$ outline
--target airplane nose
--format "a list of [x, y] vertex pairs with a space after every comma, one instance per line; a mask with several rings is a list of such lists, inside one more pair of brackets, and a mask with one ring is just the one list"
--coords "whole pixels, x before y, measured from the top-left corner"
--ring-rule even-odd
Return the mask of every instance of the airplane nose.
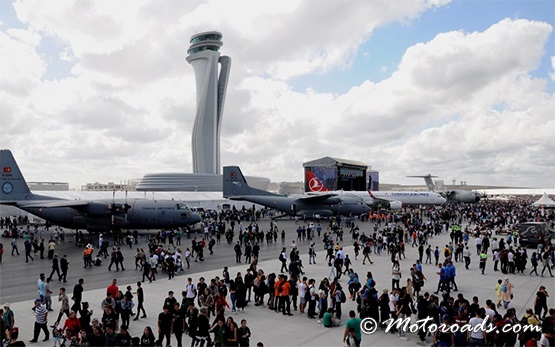
[[188, 218], [191, 220], [192, 224], [194, 224], [198, 223], [202, 221], [202, 219], [200, 215], [196, 213], [191, 213], [190, 217]]

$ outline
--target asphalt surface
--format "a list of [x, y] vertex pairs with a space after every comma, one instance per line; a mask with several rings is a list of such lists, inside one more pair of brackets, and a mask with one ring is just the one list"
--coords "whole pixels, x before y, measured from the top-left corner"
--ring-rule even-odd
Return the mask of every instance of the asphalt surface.
[[[246, 319], [253, 334], [251, 344], [261, 341], [267, 346], [340, 346], [348, 310], [355, 309], [355, 302], [348, 300], [344, 305], [340, 328], [325, 328], [314, 320], [308, 319], [292, 309], [293, 316], [287, 317], [265, 308], [248, 305], [245, 310], [234, 313], [227, 309], [226, 315], [238, 321]], [[195, 284], [200, 276], [210, 279], [221, 275], [223, 266], [228, 266], [231, 275], [246, 268], [244, 264], [236, 264], [232, 246], [225, 243], [215, 247], [217, 253], [212, 256], [207, 255], [205, 263], [193, 263], [190, 270], [178, 275], [171, 281], [160, 274], [154, 283], [144, 283], [145, 297], [145, 307], [148, 317], [131, 323], [129, 329], [130, 336], [140, 336], [145, 326], [156, 327], [158, 314], [161, 310], [167, 291], [172, 290], [180, 293], [190, 275]], [[51, 268], [47, 260], [26, 264], [23, 256], [11, 257], [5, 256], [6, 263], [0, 266], [1, 302], [10, 301], [20, 332], [21, 340], [28, 341], [32, 336], [34, 317], [30, 307], [36, 295], [36, 282], [38, 274]], [[100, 268], [82, 269], [81, 251], [72, 244], [60, 245], [59, 253], [66, 251], [71, 262], [67, 286], [70, 292], [79, 277], [85, 277], [84, 300], [90, 302], [94, 312], [93, 317], [101, 318], [100, 303], [105, 296], [105, 289], [113, 278], [117, 278], [120, 289], [130, 285], [135, 289], [135, 283], [142, 275], [134, 270], [133, 261], [134, 250], [126, 249], [126, 272], [108, 272], [106, 263]], [[463, 293], [468, 300], [475, 295], [479, 297], [482, 306], [487, 298], [495, 299], [495, 283], [506, 275], [492, 271], [493, 263], [488, 261], [486, 273], [482, 276], [478, 268], [478, 257], [473, 255], [470, 270], [465, 270], [461, 263], [457, 263], [457, 283], [460, 291], [450, 294]], [[522, 317], [526, 308], [533, 306], [535, 294], [541, 284], [552, 290], [555, 281], [550, 277], [531, 276], [526, 273], [522, 275], [509, 275], [514, 287], [515, 298], [509, 305], [516, 309], [518, 317]], [[372, 255], [374, 264], [362, 265], [362, 257], [354, 261], [351, 237], [347, 235], [342, 243], [345, 252], [353, 258], [353, 267], [364, 279], [366, 271], [372, 271], [379, 289], [389, 287], [391, 282], [391, 262], [388, 254]], [[362, 346], [417, 346], [418, 337], [412, 333], [406, 333], [410, 341], [403, 341], [395, 334], [378, 332], [363, 336]], [[329, 275], [329, 267], [322, 261], [326, 252], [318, 246], [317, 265], [308, 265], [307, 242], [298, 242], [307, 277], [319, 280]], [[278, 238], [278, 244], [262, 245], [260, 266], [266, 273], [279, 272], [280, 264], [277, 258], [282, 245]], [[437, 266], [423, 264], [424, 272], [428, 278], [423, 290], [431, 292], [437, 288]], [[401, 261], [402, 283], [407, 280], [409, 267], [417, 256], [417, 248], [408, 246], [406, 252], [407, 258]], [[296, 224], [292, 221], [279, 221], [279, 228], [287, 231], [285, 246], [290, 249], [292, 239], [296, 239]], [[429, 239], [432, 247], [444, 245], [450, 239], [446, 233]], [[375, 224], [359, 222], [361, 232], [370, 233]], [[54, 318], [49, 316], [49, 325], [54, 320], [60, 304], [53, 299]], [[555, 307], [555, 295], [548, 297], [548, 307]], [[62, 284], [54, 280], [51, 287], [55, 293]], [[34, 346], [52, 346], [52, 341], [35, 343]], [[268, 230], [269, 221], [263, 221], [259, 223], [263, 230]], [[184, 336], [184, 346], [190, 345], [190, 337]], [[345, 286], [348, 279], [344, 275], [339, 281]], [[183, 242], [183, 247], [191, 242]], [[172, 346], [176, 340], [172, 336]]]
[[[75, 246], [75, 238], [72, 231], [65, 229], [65, 243], [61, 243], [55, 248], [60, 259], [65, 253], [69, 261], [69, 269], [66, 284], [59, 282], [55, 273], [51, 283], [51, 288], [55, 294], [60, 286], [65, 286], [70, 293], [80, 277], [85, 279], [84, 290], [92, 290], [106, 287], [113, 278], [117, 278], [119, 283], [132, 283], [142, 279], [142, 271], [135, 271], [135, 255], [137, 247], [142, 248], [148, 253], [146, 242], [147, 236], [155, 232], [144, 231], [139, 233], [139, 244], [130, 249], [127, 245], [121, 246], [124, 257], [125, 271], [115, 271], [115, 267], [108, 271], [110, 258], [104, 259], [101, 267], [83, 268], [82, 256], [84, 248]], [[40, 273], [45, 273], [48, 278], [52, 268], [52, 261], [47, 259], [47, 250], [45, 250], [45, 259], [40, 260], [40, 253], [33, 254], [34, 261], [25, 262], [25, 253], [22, 239], [18, 239], [19, 256], [11, 256], [10, 238], [1, 238], [5, 250], [2, 262], [0, 266], [0, 302], [14, 302], [34, 299], [37, 295], [37, 282]], [[213, 256], [205, 249], [205, 262], [191, 262], [190, 269], [176, 275], [181, 276], [191, 273], [221, 269], [225, 266], [236, 266], [235, 259], [234, 244], [228, 244], [223, 236], [220, 244], [215, 244]], [[279, 233], [277, 242], [267, 245], [265, 241], [261, 246], [259, 262], [277, 259], [283, 245], [290, 248], [291, 241], [297, 238], [296, 230], [298, 226], [293, 220], [278, 221], [279, 230], [286, 230], [286, 242], [282, 245]], [[185, 234], [181, 241], [181, 246], [176, 246], [184, 252], [187, 247], [191, 248], [191, 242], [195, 236], [200, 241], [202, 234], [191, 234], [191, 239], [187, 239]], [[302, 255], [308, 253], [309, 242], [301, 242], [297, 245]], [[269, 230], [270, 220], [263, 220], [257, 223], [263, 231]], [[45, 240], [45, 248], [48, 242], [49, 233], [43, 231], [42, 236]], [[238, 240], [238, 228], [236, 224], [234, 242]], [[96, 245], [99, 236], [95, 235], [93, 240]], [[114, 244], [112, 238], [108, 237], [110, 245]], [[244, 229], [249, 223], [242, 222]], [[325, 220], [321, 225], [326, 230]], [[371, 223], [363, 223], [367, 226]]]

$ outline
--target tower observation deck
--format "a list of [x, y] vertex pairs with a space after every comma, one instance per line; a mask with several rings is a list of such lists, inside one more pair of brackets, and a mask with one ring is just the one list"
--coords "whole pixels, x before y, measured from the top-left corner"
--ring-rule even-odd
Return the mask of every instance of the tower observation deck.
[[196, 99], [197, 111], [192, 135], [193, 173], [221, 174], [220, 150], [220, 136], [224, 104], [231, 63], [231, 58], [227, 56], [221, 56], [219, 51], [222, 45], [222, 33], [215, 31], [210, 31], [192, 35], [187, 60], [193, 67], [195, 73], [196, 87]]

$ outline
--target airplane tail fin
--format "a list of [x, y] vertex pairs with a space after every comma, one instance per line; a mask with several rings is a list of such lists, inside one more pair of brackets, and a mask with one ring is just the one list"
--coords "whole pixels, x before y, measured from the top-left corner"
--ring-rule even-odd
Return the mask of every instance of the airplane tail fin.
[[426, 185], [429, 191], [435, 191], [436, 189], [435, 183], [434, 183], [432, 178], [435, 178], [439, 176], [433, 176], [430, 174], [426, 174], [428, 175], [416, 176], [408, 176], [406, 177], [424, 178]]
[[225, 166], [223, 169], [223, 194], [224, 198], [229, 198], [241, 196], [258, 195], [278, 195], [266, 191], [250, 187], [247, 183], [239, 167], [237, 166]]
[[33, 196], [10, 150], [4, 149], [0, 149], [0, 194], [0, 202], [5, 202], [23, 200], [28, 200]]
[[306, 178], [308, 182], [308, 185], [310, 192], [325, 192], [329, 191], [321, 181], [315, 176], [313, 172], [309, 171], [306, 171]]

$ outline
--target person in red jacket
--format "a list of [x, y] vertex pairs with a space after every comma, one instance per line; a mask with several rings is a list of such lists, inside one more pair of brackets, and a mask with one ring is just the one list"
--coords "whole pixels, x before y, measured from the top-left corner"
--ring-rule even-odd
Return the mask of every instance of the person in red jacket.
[[81, 329], [80, 320], [76, 317], [76, 313], [74, 311], [70, 311], [70, 315], [69, 316], [65, 321], [62, 330], [65, 334], [66, 329], [68, 329], [72, 331], [72, 335], [75, 336], [79, 336], [79, 334], [78, 334]]
[[107, 294], [108, 292], [112, 294], [112, 298], [116, 299], [115, 298], [118, 296], [119, 289], [117, 285], [117, 279], [113, 279], [111, 285], [110, 284], [107, 288]]

